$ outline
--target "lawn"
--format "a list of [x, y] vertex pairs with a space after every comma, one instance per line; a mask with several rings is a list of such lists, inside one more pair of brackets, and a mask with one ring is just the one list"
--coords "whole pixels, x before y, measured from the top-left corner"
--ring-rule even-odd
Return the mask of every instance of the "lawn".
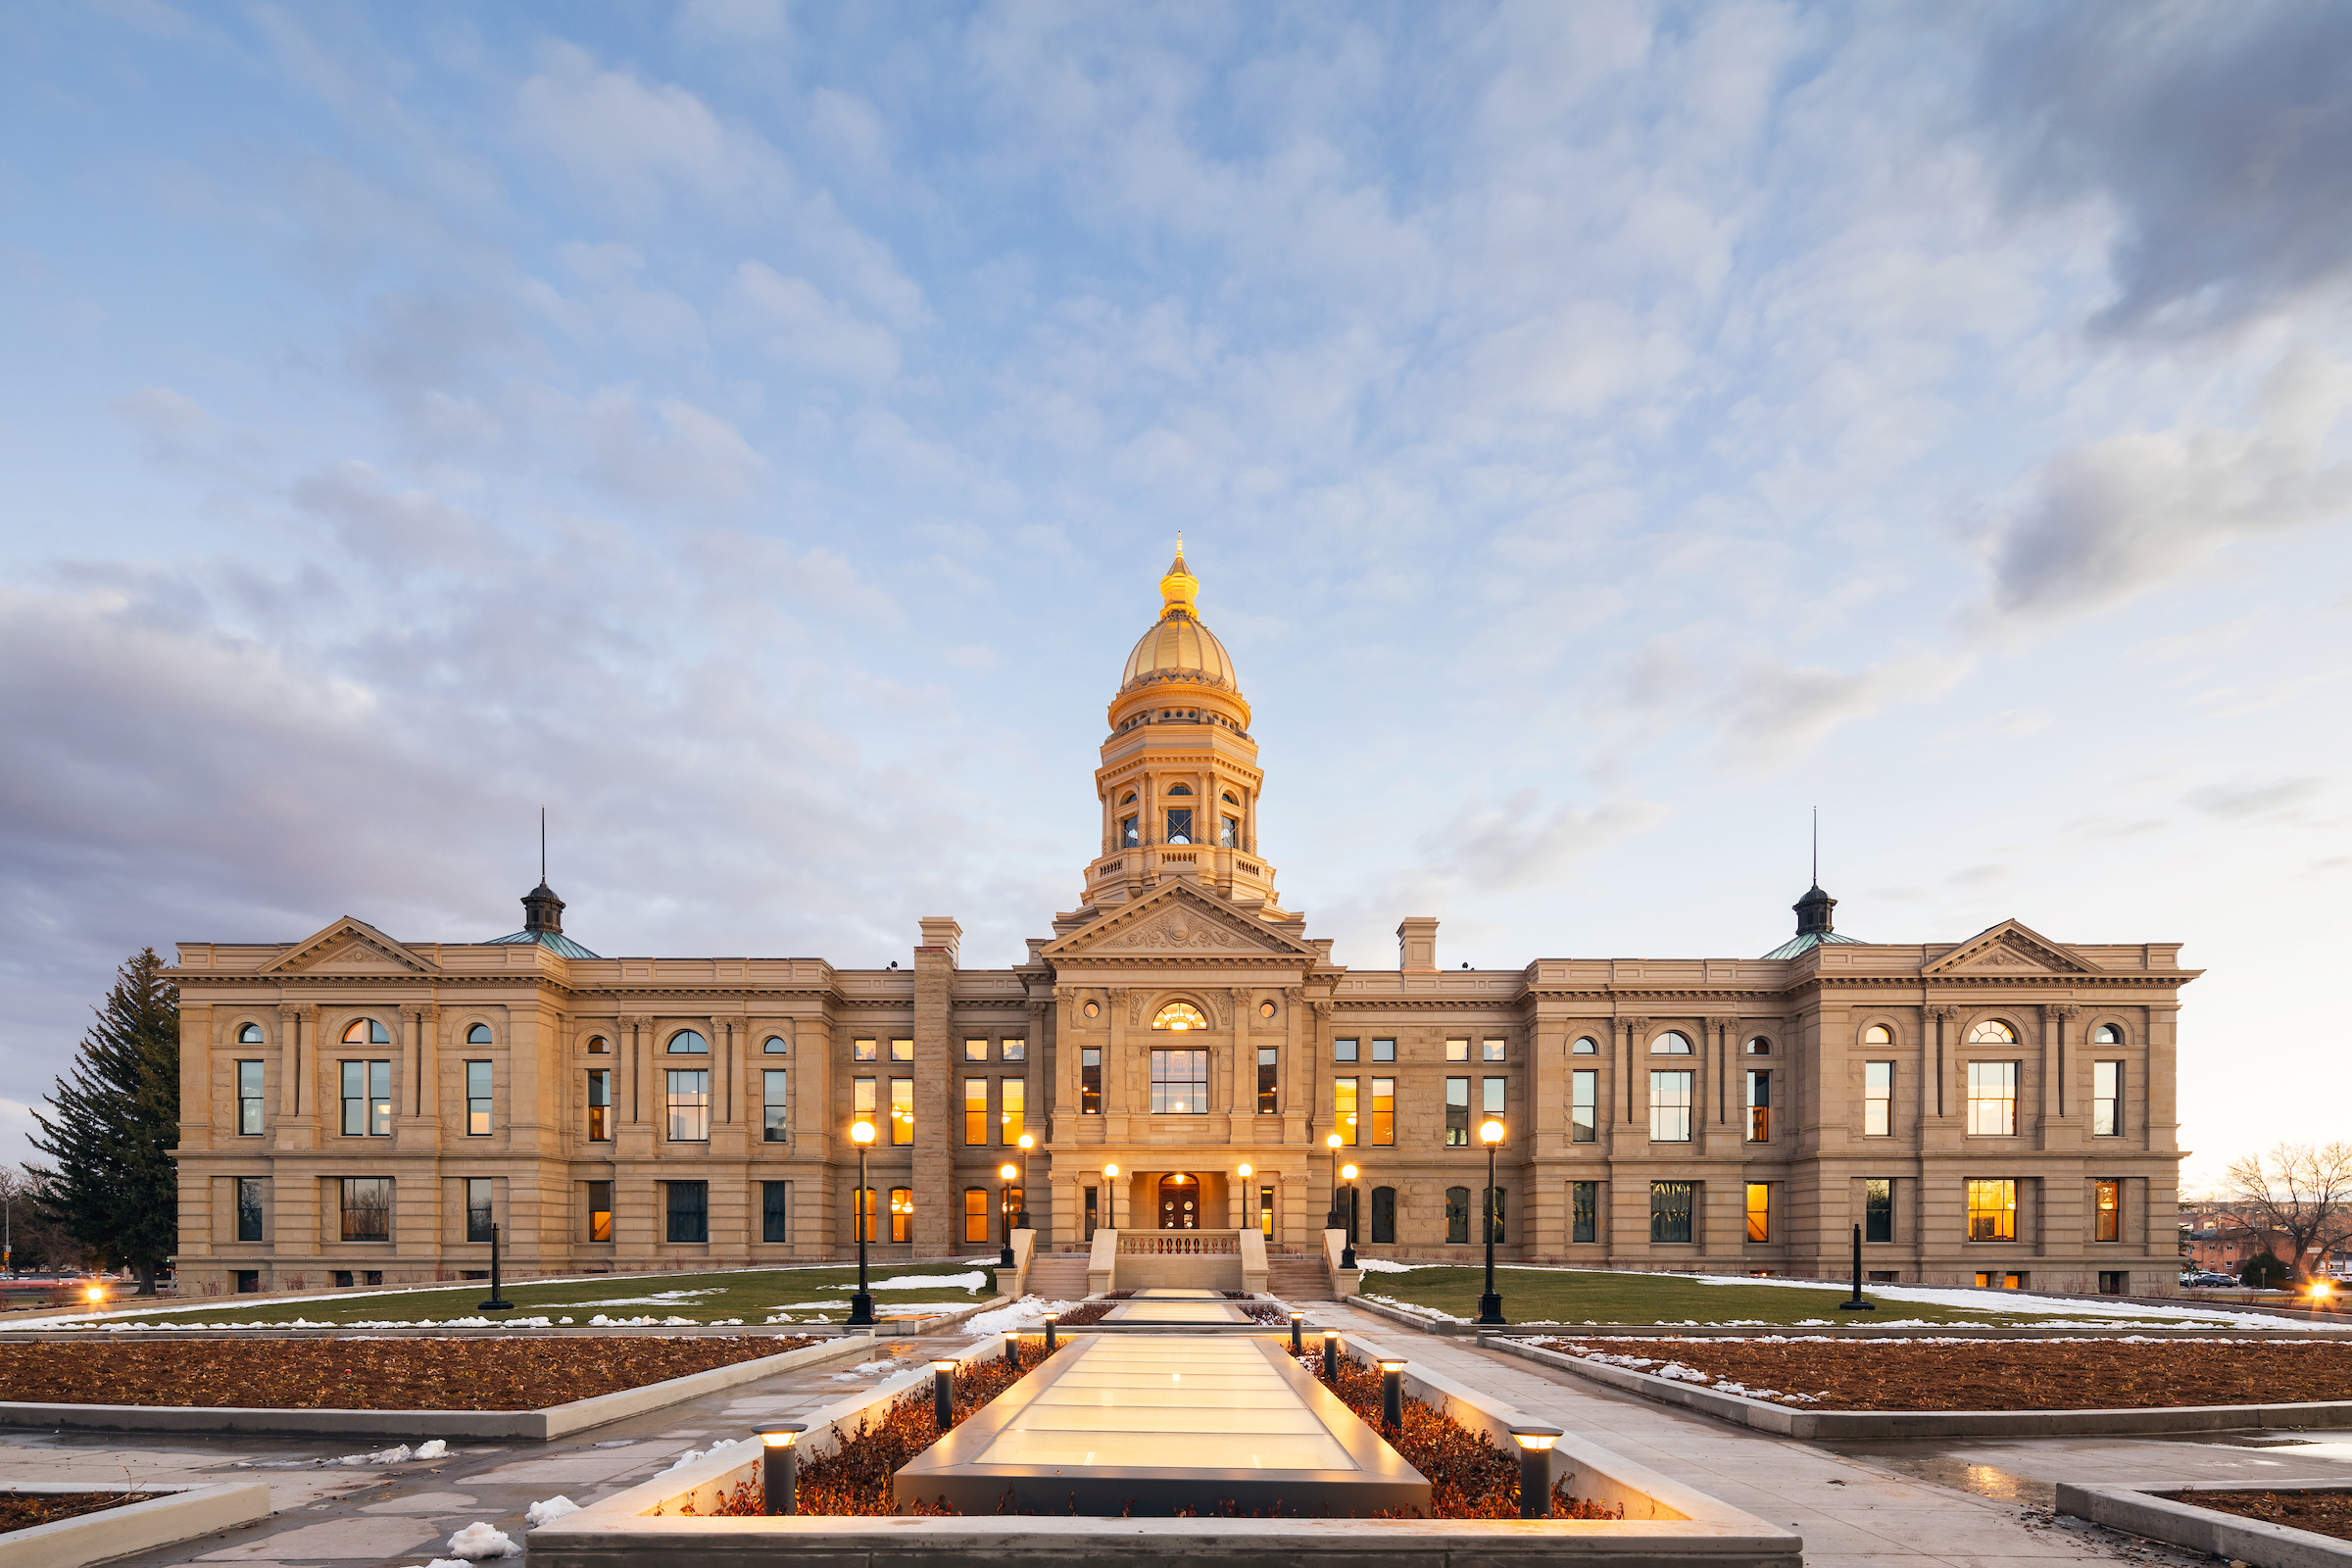
[[[1682, 1324], [1751, 1323], [1785, 1326], [1828, 1322], [1920, 1322], [1961, 1324], [2031, 1324], [2065, 1311], [1961, 1307], [1886, 1298], [1865, 1292], [1877, 1308], [1870, 1313], [1838, 1311], [1838, 1303], [1851, 1298], [1844, 1288], [1705, 1283], [1673, 1275], [1514, 1267], [1497, 1269], [1496, 1284], [1510, 1322]], [[1478, 1267], [1438, 1265], [1398, 1273], [1366, 1272], [1361, 1285], [1366, 1295], [1474, 1319], [1485, 1275]]]
[[[690, 1274], [607, 1276], [560, 1283], [508, 1283], [503, 1293], [516, 1310], [499, 1317], [568, 1317], [582, 1327], [601, 1314], [610, 1322], [689, 1320], [697, 1325], [737, 1320], [755, 1327], [780, 1315], [799, 1323], [842, 1321], [857, 1279], [854, 1263]], [[487, 1281], [472, 1281], [433, 1290], [322, 1292], [317, 1297], [241, 1306], [230, 1296], [189, 1307], [135, 1318], [141, 1324], [430, 1323], [482, 1317], [478, 1303], [488, 1296]], [[956, 1262], [872, 1267], [877, 1315], [887, 1315], [921, 1303], [968, 1304], [994, 1296], [994, 1264]], [[888, 1281], [924, 1279], [971, 1279], [977, 1283], [884, 1289]]]

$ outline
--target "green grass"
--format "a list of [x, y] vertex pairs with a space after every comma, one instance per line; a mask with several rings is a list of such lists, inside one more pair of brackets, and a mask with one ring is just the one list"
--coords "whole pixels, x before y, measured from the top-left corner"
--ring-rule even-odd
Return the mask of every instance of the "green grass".
[[[2032, 1324], [2043, 1317], [2077, 1315], [2061, 1308], [2033, 1313], [2014, 1308], [1974, 1309], [1884, 1298], [1865, 1291], [1877, 1309], [1869, 1313], [1838, 1311], [1838, 1302], [1851, 1298], [1848, 1289], [1704, 1283], [1671, 1275], [1514, 1267], [1497, 1269], [1496, 1284], [1510, 1322], [1717, 1324], [1750, 1322], [1788, 1327], [1809, 1321], [1902, 1321], [1980, 1325]], [[1361, 1284], [1365, 1294], [1443, 1311], [1463, 1319], [1475, 1317], [1485, 1275], [1478, 1267], [1439, 1265], [1397, 1273], [1366, 1273]]]
[[[686, 1274], [619, 1275], [558, 1284], [507, 1283], [503, 1295], [516, 1306], [511, 1317], [570, 1316], [580, 1326], [599, 1313], [614, 1319], [683, 1317], [701, 1324], [736, 1318], [755, 1326], [782, 1310], [798, 1321], [840, 1321], [846, 1314], [846, 1301], [856, 1286], [855, 1264]], [[237, 1306], [233, 1296], [179, 1310], [140, 1316], [134, 1321], [151, 1324], [434, 1322], [482, 1316], [477, 1304], [488, 1296], [488, 1281], [468, 1281], [460, 1286], [427, 1290], [321, 1293], [322, 1298]], [[875, 1282], [902, 1277], [957, 1275], [981, 1269], [986, 1281], [972, 1292], [946, 1286], [875, 1293], [877, 1314], [888, 1314], [901, 1304], [982, 1301], [995, 1294], [995, 1265], [961, 1262], [877, 1266], [868, 1272]], [[661, 1302], [637, 1299], [670, 1293], [695, 1293]]]

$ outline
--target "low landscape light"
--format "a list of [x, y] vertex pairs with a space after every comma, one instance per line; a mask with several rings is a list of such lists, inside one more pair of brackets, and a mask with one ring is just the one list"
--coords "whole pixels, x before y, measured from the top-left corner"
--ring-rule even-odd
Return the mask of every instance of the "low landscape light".
[[794, 1515], [797, 1511], [797, 1438], [807, 1430], [801, 1422], [780, 1422], [760, 1430], [758, 1435], [762, 1445], [762, 1478], [765, 1511], [768, 1515]]
[[1564, 1433], [1563, 1429], [1544, 1423], [1515, 1423], [1508, 1429], [1520, 1451], [1520, 1519], [1542, 1519], [1549, 1517], [1551, 1477], [1550, 1452]]
[[1342, 1331], [1336, 1328], [1324, 1328], [1323, 1332], [1323, 1369], [1325, 1378], [1336, 1384], [1338, 1376], [1338, 1359]]
[[1048, 1354], [1053, 1353], [1056, 1348], [1055, 1330], [1059, 1314], [1055, 1312], [1043, 1313], [1045, 1348]]
[[954, 1421], [954, 1392], [955, 1372], [958, 1363], [955, 1357], [933, 1358], [935, 1418], [938, 1431], [943, 1435], [953, 1428]]
[[1378, 1359], [1377, 1363], [1383, 1375], [1383, 1422], [1392, 1431], [1400, 1431], [1402, 1422], [1402, 1403], [1401, 1375], [1407, 1363], [1403, 1358], [1384, 1356]]

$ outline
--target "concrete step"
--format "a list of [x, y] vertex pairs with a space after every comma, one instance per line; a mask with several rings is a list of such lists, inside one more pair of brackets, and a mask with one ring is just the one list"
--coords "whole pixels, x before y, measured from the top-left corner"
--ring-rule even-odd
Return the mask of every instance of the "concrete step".
[[1081, 1255], [1040, 1257], [1032, 1261], [1026, 1284], [1028, 1293], [1049, 1299], [1075, 1300], [1087, 1295], [1088, 1258]]
[[1329, 1300], [1334, 1298], [1327, 1274], [1320, 1262], [1270, 1258], [1268, 1262], [1268, 1292], [1278, 1298], [1287, 1300]]

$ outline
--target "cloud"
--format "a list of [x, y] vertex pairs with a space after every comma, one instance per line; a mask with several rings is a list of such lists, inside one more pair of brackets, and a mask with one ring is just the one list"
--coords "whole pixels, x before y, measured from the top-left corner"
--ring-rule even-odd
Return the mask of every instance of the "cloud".
[[1991, 614], [2018, 622], [2052, 621], [2118, 603], [2195, 570], [2231, 540], [2286, 531], [2352, 515], [2352, 462], [2327, 463], [2330, 430], [2352, 398], [2352, 369], [2301, 350], [2279, 362], [2255, 404], [2251, 428], [2230, 430], [2194, 426], [2111, 437], [2055, 458], [2034, 474], [2024, 500], [1988, 531], [1992, 570]]
[[600, 394], [589, 410], [590, 468], [595, 476], [617, 492], [640, 503], [664, 507], [684, 503], [734, 505], [749, 499], [764, 482], [769, 465], [731, 422], [673, 396], [654, 405], [661, 428], [651, 430], [636, 400], [621, 393]]
[[1790, 760], [1824, 741], [1834, 730], [1898, 705], [1931, 702], [1959, 681], [1971, 667], [1968, 661], [1925, 651], [1854, 671], [1795, 665], [1764, 658], [1746, 659], [1712, 707], [1724, 728], [1723, 743], [1729, 760], [1741, 765], [1768, 769]]
[[2001, 151], [2010, 199], [2023, 207], [2095, 200], [2114, 215], [2110, 263], [2118, 292], [2094, 324], [2118, 333], [2198, 331], [2229, 325], [2309, 291], [2341, 288], [2352, 270], [2352, 9], [2291, 0], [2243, 0], [2219, 8], [2178, 0], [2170, 4], [2061, 7], [2038, 11], [2034, 24], [1995, 39], [1983, 57], [1979, 110]]
[[642, 217], [661, 209], [673, 192], [685, 191], [724, 203], [782, 194], [790, 185], [789, 172], [776, 150], [755, 132], [723, 123], [696, 94], [674, 84], [647, 83], [630, 71], [600, 69], [590, 53], [570, 43], [552, 43], [546, 48], [543, 69], [518, 87], [514, 104], [522, 136], [570, 171], [582, 186]]
[[486, 531], [471, 517], [424, 489], [394, 492], [374, 466], [347, 460], [297, 480], [288, 494], [302, 512], [329, 522], [346, 552], [399, 574], [418, 566], [451, 566], [478, 559]]
[[2260, 784], [2217, 784], [2193, 790], [2184, 798], [2187, 804], [2203, 813], [2228, 821], [2247, 821], [2280, 815], [2315, 798], [2325, 790], [2327, 781], [2317, 776], [2275, 780]]
[[1550, 885], [1561, 881], [1580, 862], [1613, 843], [1647, 830], [1663, 818], [1663, 809], [1645, 802], [1620, 799], [1588, 808], [1560, 805], [1545, 808], [1536, 789], [1516, 791], [1493, 807], [1474, 799], [1419, 840], [1423, 873], [1460, 888], [1501, 891]]
[[900, 352], [897, 338], [889, 330], [865, 320], [827, 298], [804, 277], [781, 275], [761, 262], [746, 261], [737, 268], [736, 282], [743, 296], [756, 311], [764, 329], [762, 339], [771, 354], [787, 365], [870, 385], [887, 381], [899, 371]]

